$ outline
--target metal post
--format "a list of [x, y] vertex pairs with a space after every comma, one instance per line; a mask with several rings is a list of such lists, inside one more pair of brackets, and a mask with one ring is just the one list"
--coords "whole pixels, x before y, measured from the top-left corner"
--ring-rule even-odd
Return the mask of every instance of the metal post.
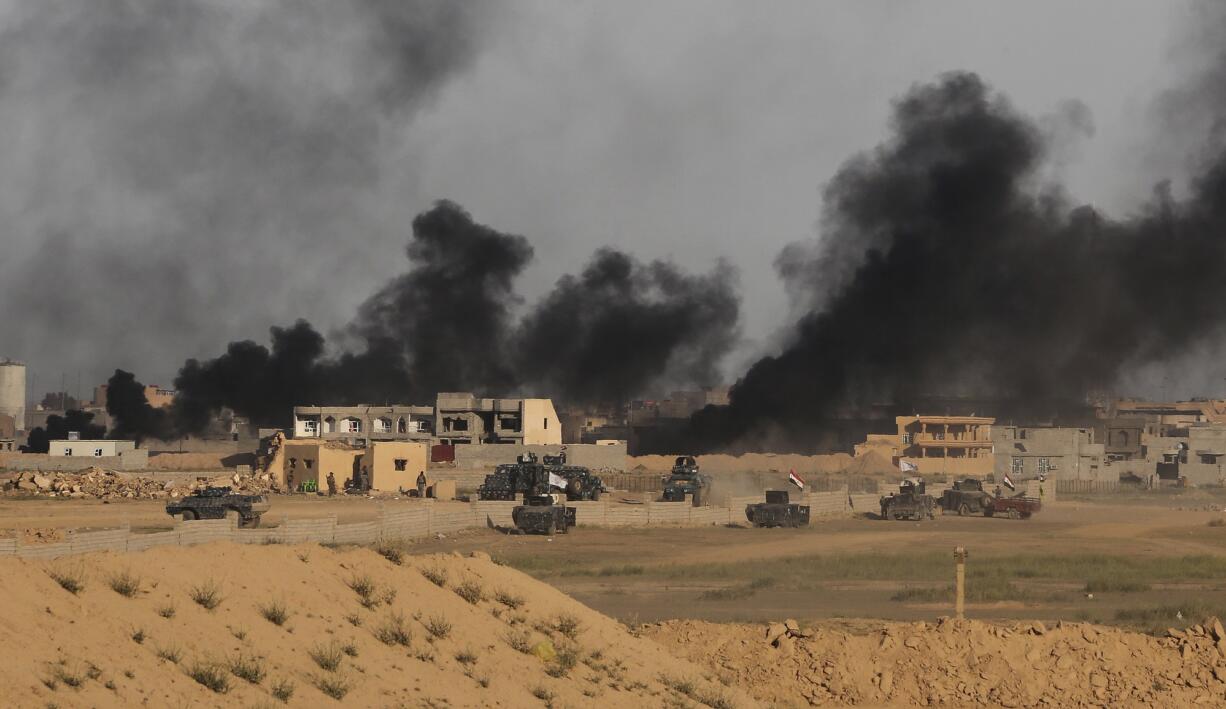
[[965, 562], [967, 553], [964, 547], [959, 546], [955, 548], [954, 556], [956, 564], [955, 597], [955, 612], [956, 618], [960, 620], [964, 618], [964, 598], [965, 576]]

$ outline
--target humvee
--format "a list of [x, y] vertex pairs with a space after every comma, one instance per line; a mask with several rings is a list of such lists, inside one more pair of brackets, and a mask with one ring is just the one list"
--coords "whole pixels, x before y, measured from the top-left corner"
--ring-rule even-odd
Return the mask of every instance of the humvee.
[[789, 492], [785, 490], [768, 490], [765, 494], [766, 502], [750, 504], [746, 506], [746, 517], [753, 527], [792, 527], [805, 526], [809, 525], [810, 511], [810, 506], [790, 503]]
[[917, 478], [909, 478], [903, 480], [900, 484], [898, 493], [894, 493], [880, 498], [881, 518], [895, 520], [910, 519], [918, 521], [926, 518], [931, 519], [935, 518], [935, 501], [932, 496], [926, 494], [924, 480]]
[[556, 533], [567, 534], [576, 523], [577, 508], [567, 507], [563, 504], [564, 494], [553, 490], [562, 488], [551, 484], [551, 473], [543, 466], [537, 466], [525, 474], [528, 478], [528, 489], [525, 495], [525, 504], [514, 507], [512, 511], [512, 520], [517, 530], [522, 533], [540, 533], [552, 536]]
[[238, 527], [251, 528], [259, 527], [261, 515], [271, 507], [265, 495], [251, 495], [236, 493], [229, 487], [206, 487], [188, 496], [168, 501], [166, 505], [166, 512], [185, 521], [204, 519], [223, 519], [230, 515], [237, 515]]
[[982, 481], [972, 478], [967, 478], [955, 481], [952, 488], [945, 490], [940, 499], [940, 506], [944, 512], [956, 512], [961, 516], [984, 514], [991, 509], [993, 502], [993, 496], [983, 490]]
[[687, 494], [692, 496], [692, 505], [701, 506], [708, 502], [707, 498], [710, 486], [710, 478], [699, 473], [699, 467], [693, 456], [678, 456], [669, 476], [664, 485], [662, 497], [664, 501], [677, 502], [683, 502]]
[[518, 494], [528, 494], [533, 481], [541, 469], [568, 480], [564, 489], [567, 500], [598, 500], [607, 489], [600, 477], [595, 475], [586, 467], [567, 465], [565, 453], [554, 456], [545, 455], [541, 463], [533, 452], [518, 457], [516, 463], [498, 465], [493, 473], [487, 476], [477, 491], [478, 500], [514, 500]]

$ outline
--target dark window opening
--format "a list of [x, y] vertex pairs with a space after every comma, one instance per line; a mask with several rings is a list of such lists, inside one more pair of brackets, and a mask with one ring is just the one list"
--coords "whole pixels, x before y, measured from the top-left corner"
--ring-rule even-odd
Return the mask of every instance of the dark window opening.
[[396, 471], [405, 471], [407, 468], [407, 459], [394, 459], [394, 466]]

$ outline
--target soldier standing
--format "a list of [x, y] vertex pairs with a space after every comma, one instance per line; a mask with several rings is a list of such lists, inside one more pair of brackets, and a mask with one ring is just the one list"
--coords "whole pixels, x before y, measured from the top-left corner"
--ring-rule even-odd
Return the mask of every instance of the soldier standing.
[[327, 484], [328, 488], [328, 494], [331, 498], [331, 496], [335, 496], [336, 492], [336, 481], [333, 473], [329, 472], [326, 479]]
[[420, 471], [416, 483], [418, 493], [418, 497], [423, 498], [425, 497], [427, 480], [424, 471]]

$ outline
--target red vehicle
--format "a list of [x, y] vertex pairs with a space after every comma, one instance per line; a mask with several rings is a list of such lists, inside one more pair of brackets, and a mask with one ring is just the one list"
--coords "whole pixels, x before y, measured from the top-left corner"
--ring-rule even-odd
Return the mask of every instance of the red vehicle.
[[1006, 516], [1012, 519], [1028, 519], [1032, 514], [1041, 510], [1041, 500], [1035, 498], [1020, 496], [1012, 497], [997, 497], [992, 499], [991, 503], [984, 508], [984, 516], [991, 517], [997, 515]]

